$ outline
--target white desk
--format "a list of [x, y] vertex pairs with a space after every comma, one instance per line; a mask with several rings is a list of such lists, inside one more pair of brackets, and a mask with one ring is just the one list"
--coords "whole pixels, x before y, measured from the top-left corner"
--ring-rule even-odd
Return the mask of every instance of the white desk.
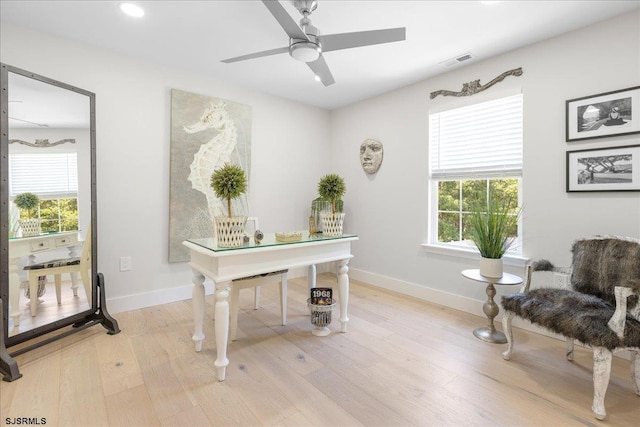
[[[346, 332], [348, 322], [347, 309], [349, 290], [348, 269], [347, 264], [352, 257], [351, 250], [351, 242], [359, 239], [356, 235], [345, 235], [338, 237], [309, 236], [308, 231], [302, 231], [302, 240], [295, 242], [276, 242], [274, 234], [266, 234], [260, 245], [256, 245], [253, 241], [241, 247], [235, 248], [218, 248], [213, 238], [192, 239], [182, 242], [190, 251], [194, 287], [193, 291], [194, 331], [193, 339], [196, 351], [201, 351], [204, 338], [203, 330], [205, 290], [203, 284], [206, 276], [213, 280], [215, 287], [215, 327], [217, 356], [215, 364], [219, 381], [224, 381], [228, 364], [227, 349], [229, 326], [229, 296], [231, 281], [240, 278], [274, 271], [337, 261], [338, 265], [337, 273], [339, 293], [341, 332]], [[310, 277], [311, 286], [315, 286], [315, 277]], [[308, 272], [315, 275], [315, 268], [310, 268]]]
[[[10, 317], [12, 318], [14, 327], [19, 325], [20, 319], [19, 301], [20, 295], [19, 258], [30, 255], [30, 264], [35, 258], [35, 254], [43, 252], [66, 247], [69, 251], [69, 257], [73, 257], [77, 256], [75, 247], [78, 243], [78, 231], [67, 231], [69, 232], [50, 233], [34, 236], [9, 239], [9, 287]], [[35, 316], [37, 309], [37, 289], [30, 289], [30, 293], [31, 315]], [[74, 280], [73, 285], [78, 287]]]

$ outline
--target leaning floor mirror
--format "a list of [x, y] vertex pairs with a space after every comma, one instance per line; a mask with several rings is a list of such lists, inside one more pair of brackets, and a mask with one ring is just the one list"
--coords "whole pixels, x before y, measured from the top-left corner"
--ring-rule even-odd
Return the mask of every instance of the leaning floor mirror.
[[[97, 238], [95, 165], [96, 161], [95, 94], [6, 64], [1, 64], [1, 121], [0, 160], [1, 164], [0, 255], [0, 304], [2, 311], [0, 334], [0, 367], [4, 380], [11, 381], [21, 377], [14, 356], [96, 324], [102, 324], [111, 335], [120, 332], [117, 323], [106, 311], [103, 276], [97, 272]], [[10, 353], [9, 348], [22, 343], [19, 350]]]

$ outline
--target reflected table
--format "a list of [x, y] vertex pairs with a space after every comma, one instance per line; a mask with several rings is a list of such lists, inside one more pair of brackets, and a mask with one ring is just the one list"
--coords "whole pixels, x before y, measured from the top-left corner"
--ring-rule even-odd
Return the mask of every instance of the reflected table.
[[[10, 314], [14, 327], [19, 325], [20, 321], [20, 311], [19, 306], [20, 292], [19, 261], [21, 257], [29, 256], [29, 263], [33, 264], [36, 254], [57, 249], [67, 248], [69, 252], [69, 257], [74, 257], [78, 256], [76, 246], [78, 243], [78, 231], [66, 231], [68, 232], [47, 233], [34, 236], [14, 238], [9, 238], [9, 294]], [[35, 289], [30, 289], [30, 305], [31, 315], [34, 316], [37, 312], [37, 293]], [[77, 288], [77, 276], [72, 276], [72, 287]]]
[[301, 231], [302, 237], [300, 241], [284, 242], [277, 241], [274, 233], [266, 233], [260, 244], [256, 244], [253, 240], [243, 246], [232, 248], [219, 248], [214, 238], [189, 239], [183, 243], [190, 251], [190, 265], [193, 271], [193, 290], [194, 332], [193, 339], [196, 351], [202, 351], [205, 291], [204, 286], [205, 276], [213, 280], [215, 287], [215, 334], [217, 355], [215, 365], [219, 381], [224, 381], [228, 364], [227, 351], [229, 328], [229, 298], [231, 282], [235, 279], [287, 269], [302, 267], [309, 267], [309, 282], [311, 287], [315, 287], [315, 264], [330, 262], [338, 262], [337, 273], [341, 331], [346, 333], [348, 321], [347, 310], [349, 292], [348, 263], [353, 256], [351, 252], [351, 242], [358, 240], [357, 235], [345, 235], [334, 237], [328, 237], [321, 235], [312, 235], [307, 230]]
[[494, 324], [494, 319], [499, 312], [499, 306], [495, 303], [494, 298], [496, 291], [494, 285], [517, 285], [522, 283], [523, 279], [515, 275], [507, 273], [503, 273], [503, 277], [499, 278], [492, 278], [480, 275], [480, 269], [470, 269], [462, 271], [462, 275], [467, 278], [476, 281], [487, 284], [486, 291], [488, 299], [483, 305], [483, 311], [488, 319], [488, 325], [485, 327], [481, 327], [474, 330], [474, 336], [484, 341], [492, 343], [507, 343], [506, 336], [501, 332], [496, 330]]

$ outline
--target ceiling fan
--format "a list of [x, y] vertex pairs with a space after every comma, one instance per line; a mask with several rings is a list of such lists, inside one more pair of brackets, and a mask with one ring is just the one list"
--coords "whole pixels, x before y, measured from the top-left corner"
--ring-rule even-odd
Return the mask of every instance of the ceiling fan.
[[406, 40], [406, 32], [404, 27], [387, 29], [325, 35], [320, 35], [318, 29], [312, 25], [309, 16], [317, 7], [317, 0], [293, 0], [293, 4], [303, 16], [298, 25], [277, 0], [261, 0], [290, 38], [288, 46], [227, 59], [221, 62], [230, 63], [288, 52], [293, 58], [306, 63], [320, 81], [326, 86], [333, 85], [335, 81], [322, 54], [325, 52]]

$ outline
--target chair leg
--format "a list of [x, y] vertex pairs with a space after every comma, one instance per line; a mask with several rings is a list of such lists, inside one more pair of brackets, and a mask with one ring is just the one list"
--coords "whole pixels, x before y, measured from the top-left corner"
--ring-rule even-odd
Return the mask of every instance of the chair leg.
[[229, 303], [230, 314], [229, 335], [231, 341], [235, 341], [237, 338], [237, 329], [239, 305], [239, 294], [240, 286], [232, 284], [231, 285], [231, 297]]
[[280, 293], [281, 307], [282, 325], [286, 325], [287, 315], [287, 276], [283, 274], [281, 281], [279, 285]]
[[261, 288], [260, 286], [256, 286], [254, 289], [254, 308], [256, 311], [259, 307], [260, 295]]
[[567, 360], [572, 361], [574, 360], [574, 340], [570, 338], [566, 338], [566, 356]]
[[632, 382], [634, 389], [635, 393], [640, 397], [640, 351], [632, 350], [631, 353], [631, 374]]
[[61, 274], [55, 274], [54, 276], [56, 292], [56, 296], [58, 305], [62, 304], [61, 303]]
[[593, 349], [594, 365], [593, 370], [594, 390], [594, 394], [592, 410], [597, 420], [603, 420], [606, 416], [604, 401], [605, 396], [609, 383], [611, 370], [612, 352], [605, 348], [601, 347], [594, 347]]
[[511, 355], [513, 350], [513, 341], [512, 320], [515, 314], [509, 311], [505, 311], [503, 317], [502, 322], [503, 326], [503, 330], [507, 340], [507, 350], [504, 352], [502, 354], [504, 360], [510, 360]]

